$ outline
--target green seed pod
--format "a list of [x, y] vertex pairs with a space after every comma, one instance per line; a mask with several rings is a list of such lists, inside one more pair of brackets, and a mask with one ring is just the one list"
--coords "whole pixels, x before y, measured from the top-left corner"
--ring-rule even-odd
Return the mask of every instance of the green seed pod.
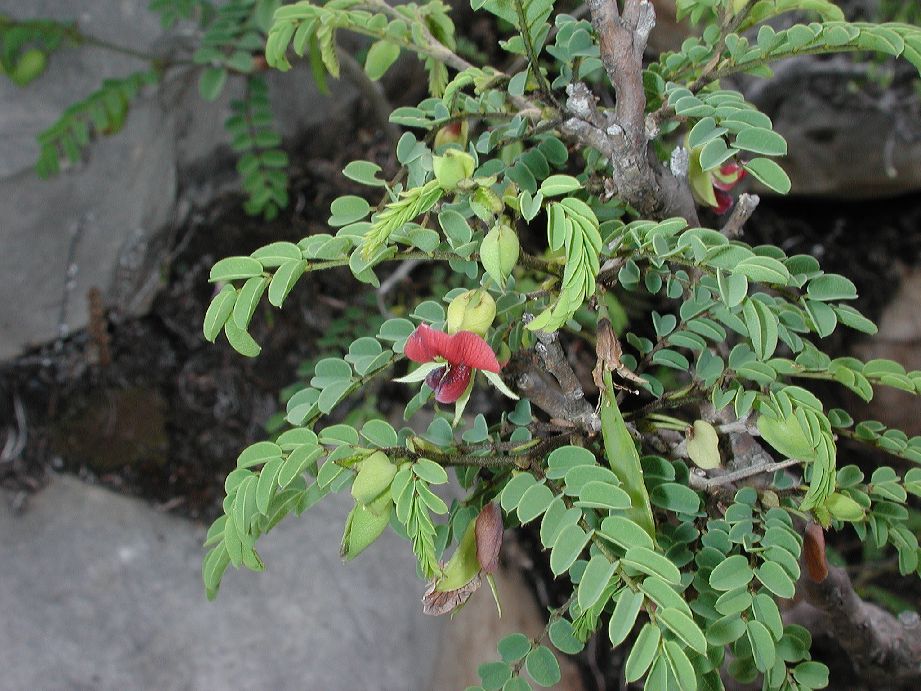
[[352, 485], [351, 494], [358, 503], [366, 507], [370, 504], [388, 489], [397, 471], [396, 467], [383, 452], [377, 451], [361, 462], [359, 472]]
[[[382, 534], [389, 524], [390, 514], [389, 510], [378, 513], [373, 512], [358, 503], [349, 514], [346, 524], [339, 554], [346, 560], [351, 560], [369, 546]], [[390, 508], [393, 502], [388, 497]]]
[[449, 149], [441, 156], [433, 156], [433, 166], [435, 177], [439, 184], [444, 190], [451, 191], [455, 190], [461, 181], [471, 177], [475, 169], [475, 160], [470, 154], [456, 149]]
[[9, 76], [12, 81], [19, 86], [24, 86], [39, 77], [45, 70], [47, 63], [47, 57], [45, 53], [37, 49], [33, 48], [24, 52], [20, 57], [15, 67]]
[[488, 232], [482, 241], [480, 249], [480, 260], [485, 270], [500, 287], [504, 287], [508, 277], [518, 261], [520, 250], [520, 246], [517, 235], [511, 227], [501, 223]]
[[447, 309], [447, 319], [446, 324], [448, 333], [452, 334], [462, 331], [470, 331], [484, 337], [492, 324], [496, 314], [496, 307], [494, 299], [486, 290], [478, 289], [464, 292], [453, 299]]

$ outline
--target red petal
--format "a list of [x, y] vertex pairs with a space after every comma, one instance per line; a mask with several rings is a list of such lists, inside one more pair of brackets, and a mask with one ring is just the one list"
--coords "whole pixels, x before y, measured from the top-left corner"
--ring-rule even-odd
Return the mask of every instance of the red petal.
[[718, 172], [712, 175], [712, 183], [714, 188], [725, 191], [731, 190], [745, 177], [746, 171], [738, 163], [727, 163], [722, 166]]
[[453, 365], [446, 368], [441, 368], [435, 372], [445, 371], [440, 380], [432, 384], [427, 377], [426, 384], [434, 389], [436, 402], [447, 404], [455, 402], [461, 397], [470, 383], [471, 375], [471, 369], [464, 365]]
[[442, 354], [450, 364], [464, 365], [470, 368], [484, 370], [496, 373], [500, 372], [501, 368], [495, 354], [486, 341], [478, 335], [469, 331], [461, 331], [449, 337], [446, 350]]
[[715, 209], [716, 213], [721, 215], [726, 213], [732, 206], [734, 202], [733, 197], [726, 192], [716, 189], [715, 194], [717, 201], [717, 205]]
[[449, 336], [424, 324], [420, 324], [416, 329], [407, 339], [404, 348], [404, 353], [410, 360], [420, 363], [432, 362], [436, 356], [444, 356]]

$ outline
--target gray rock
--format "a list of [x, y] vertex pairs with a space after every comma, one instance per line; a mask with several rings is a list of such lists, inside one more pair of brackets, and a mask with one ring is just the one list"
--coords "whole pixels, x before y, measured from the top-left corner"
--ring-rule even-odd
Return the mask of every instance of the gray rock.
[[55, 690], [194, 689], [238, 689], [409, 690], [429, 688], [444, 621], [422, 616], [419, 601], [424, 584], [417, 580], [409, 545], [389, 532], [353, 563], [344, 566], [336, 553], [347, 506], [347, 497], [329, 497], [299, 519], [287, 519], [259, 544], [268, 569], [263, 574], [229, 570], [217, 600], [208, 604], [203, 595], [200, 572], [204, 527], [162, 513], [142, 503], [62, 476], [32, 499], [24, 515], [13, 515], [8, 497], [0, 492], [0, 563], [4, 568], [0, 586], [0, 665], [3, 688]]
[[[34, 137], [53, 123], [67, 106], [88, 96], [106, 78], [124, 76], [147, 66], [141, 60], [93, 47], [62, 49], [52, 56], [46, 73], [23, 89], [0, 77], [0, 272], [0, 294], [11, 298], [0, 303], [0, 361], [17, 355], [25, 349], [84, 327], [88, 316], [87, 293], [94, 287], [102, 291], [106, 306], [125, 314], [144, 314], [157, 289], [166, 238], [190, 206], [203, 206], [235, 179], [222, 126], [230, 100], [241, 85], [230, 83], [222, 99], [212, 104], [203, 102], [197, 94], [197, 73], [193, 68], [172, 69], [159, 89], [150, 89], [133, 105], [123, 131], [93, 143], [85, 160], [49, 182], [40, 180], [32, 170], [39, 150]], [[189, 36], [163, 37], [157, 16], [147, 10], [148, 0], [35, 0], [28, 2], [0, 0], [0, 13], [23, 19], [42, 17], [77, 21], [84, 32], [138, 50], [160, 52], [189, 44]], [[347, 112], [355, 93], [339, 84], [331, 97], [320, 95], [304, 67], [287, 74], [270, 74], [270, 88], [280, 130], [290, 144], [329, 121], [340, 133], [348, 124]]]
[[789, 153], [781, 162], [791, 180], [796, 195], [859, 198], [875, 198], [917, 191], [921, 185], [921, 100], [916, 96], [898, 96], [890, 90], [876, 96], [871, 89], [854, 91], [850, 82], [872, 81], [872, 67], [847, 57], [820, 60], [812, 57], [790, 59], [777, 65], [774, 79], [752, 81], [745, 90], [751, 101], [772, 118], [775, 128], [788, 141]]

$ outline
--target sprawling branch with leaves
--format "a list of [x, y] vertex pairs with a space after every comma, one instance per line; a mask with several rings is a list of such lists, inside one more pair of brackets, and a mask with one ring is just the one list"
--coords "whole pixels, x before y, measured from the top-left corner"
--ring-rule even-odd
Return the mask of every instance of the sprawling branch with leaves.
[[[921, 495], [921, 441], [827, 407], [803, 384], [816, 379], [836, 382], [868, 401], [879, 386], [921, 394], [921, 372], [909, 372], [893, 361], [829, 357], [820, 345], [839, 325], [871, 335], [877, 328], [851, 305], [856, 286], [844, 276], [824, 272], [816, 259], [740, 240], [760, 198], [729, 193], [746, 175], [778, 194], [789, 192], [790, 182], [778, 160], [788, 148], [766, 115], [719, 81], [738, 72], [769, 78], [774, 61], [797, 55], [869, 50], [903, 57], [921, 68], [921, 29], [904, 24], [853, 24], [826, 0], [679, 0], [678, 9], [701, 29], [676, 51], [647, 63], [645, 48], [657, 18], [649, 0], [589, 0], [587, 20], [556, 12], [550, 0], [474, 0], [474, 9], [492, 13], [515, 29], [499, 46], [512, 57], [508, 71], [471, 63], [457, 53], [452, 22], [443, 3], [388, 5], [381, 0], [332, 0], [283, 5], [275, 13], [265, 46], [268, 65], [285, 70], [297, 56], [309, 59], [317, 72], [339, 76], [339, 31], [371, 38], [363, 68], [378, 80], [405, 50], [416, 54], [428, 72], [429, 98], [391, 113], [391, 122], [406, 129], [395, 148], [400, 170], [388, 181], [377, 164], [354, 160], [343, 175], [380, 192], [375, 205], [360, 196], [343, 196], [331, 203], [330, 231], [218, 261], [210, 276], [220, 287], [205, 317], [204, 334], [212, 342], [221, 334], [245, 357], [260, 353], [247, 327], [263, 295], [277, 308], [301, 279], [315, 271], [348, 266], [357, 280], [379, 287], [378, 272], [405, 261], [448, 262], [459, 284], [354, 341], [343, 356], [318, 361], [311, 381], [287, 402], [288, 431], [244, 449], [226, 483], [225, 513], [209, 530], [203, 580], [212, 598], [228, 565], [263, 569], [255, 542], [288, 514], [299, 514], [332, 492], [350, 491], [356, 502], [345, 527], [341, 554], [351, 560], [389, 528], [409, 541], [428, 585], [422, 607], [431, 615], [453, 611], [464, 603], [496, 569], [503, 529], [536, 524], [553, 573], [571, 584], [572, 595], [535, 640], [516, 633], [499, 643], [500, 660], [480, 666], [483, 688], [519, 689], [556, 684], [561, 675], [554, 651], [576, 654], [593, 635], [625, 648], [622, 676], [649, 689], [722, 688], [726, 676], [772, 689], [823, 688], [829, 670], [810, 654], [810, 632], [784, 618], [801, 580], [809, 603], [839, 627], [858, 626], [884, 655], [861, 657], [861, 675], [916, 684], [921, 671], [897, 666], [917, 652], [909, 632], [882, 610], [872, 616], [826, 561], [824, 531], [846, 531], [895, 550], [901, 575], [920, 574], [918, 540], [907, 525], [909, 494]], [[373, 418], [357, 426], [323, 421], [372, 379], [402, 373], [401, 383], [418, 388], [403, 410], [408, 423], [423, 406], [435, 406], [434, 420], [423, 430]], [[837, 442], [842, 436], [887, 451], [899, 459], [872, 472], [838, 464]], [[612, 322], [636, 293], [658, 306], [616, 333]], [[818, 20], [776, 31], [767, 20], [795, 10]], [[449, 482], [448, 468], [466, 497], [449, 504], [432, 489]], [[488, 384], [492, 406], [472, 412], [471, 390]], [[701, 226], [733, 207], [718, 229]]]

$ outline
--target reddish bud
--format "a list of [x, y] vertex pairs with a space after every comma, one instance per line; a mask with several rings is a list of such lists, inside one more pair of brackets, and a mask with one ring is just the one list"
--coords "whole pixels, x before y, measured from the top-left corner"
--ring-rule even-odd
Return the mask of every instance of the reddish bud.
[[828, 570], [824, 534], [822, 527], [814, 522], [810, 522], [805, 529], [803, 549], [803, 560], [810, 580], [816, 583], [821, 583], [828, 577]]
[[476, 520], [476, 535], [477, 559], [483, 571], [488, 574], [494, 573], [498, 565], [498, 558], [502, 543], [504, 529], [501, 511], [495, 502], [491, 502], [483, 507]]

